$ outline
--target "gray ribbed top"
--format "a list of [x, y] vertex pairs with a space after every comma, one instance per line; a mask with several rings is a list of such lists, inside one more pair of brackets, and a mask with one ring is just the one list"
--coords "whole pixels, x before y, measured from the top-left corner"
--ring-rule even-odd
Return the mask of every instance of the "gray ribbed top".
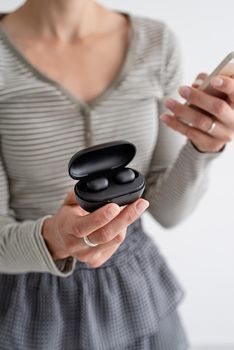
[[58, 210], [68, 191], [72, 189], [76, 182], [69, 177], [67, 167], [70, 157], [80, 149], [103, 142], [125, 139], [135, 144], [137, 148], [137, 154], [129, 165], [146, 175], [147, 183], [146, 190], [143, 196], [150, 202], [149, 211], [158, 222], [166, 228], [177, 224], [191, 213], [207, 188], [209, 164], [222, 153], [200, 153], [178, 133], [173, 131], [159, 120], [159, 116], [163, 110], [163, 97], [174, 95], [181, 81], [181, 68], [178, 44], [174, 33], [161, 21], [129, 14], [131, 22], [131, 32], [128, 50], [123, 64], [117, 76], [107, 89], [89, 104], [76, 97], [66, 89], [32, 65], [10, 39], [4, 30], [0, 28], [0, 273], [48, 272], [60, 276], [66, 276], [72, 273], [75, 263], [66, 264], [66, 269], [54, 263], [41, 234], [41, 227], [44, 219]]

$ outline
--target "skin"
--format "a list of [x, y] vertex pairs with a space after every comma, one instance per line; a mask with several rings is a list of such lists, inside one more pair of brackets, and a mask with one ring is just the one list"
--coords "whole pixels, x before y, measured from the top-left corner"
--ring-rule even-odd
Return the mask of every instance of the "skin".
[[28, 0], [25, 5], [3, 19], [1, 24], [17, 46], [34, 66], [69, 90], [78, 99], [88, 102], [100, 95], [113, 80], [123, 62], [128, 43], [129, 22], [126, 17], [108, 10], [90, 0]]
[[[127, 227], [137, 219], [144, 211], [150, 203], [142, 198], [124, 207], [120, 207], [116, 204], [108, 204], [96, 210], [92, 213], [88, 213], [78, 205], [74, 195], [74, 191], [70, 191], [63, 204], [57, 213], [50, 219], [45, 220], [43, 234], [47, 245], [49, 245], [52, 255], [55, 260], [72, 256], [94, 268], [101, 266], [106, 261], [111, 257], [125, 239]], [[98, 243], [99, 245], [95, 247], [88, 247], [84, 242], [82, 238], [87, 235], [92, 243]], [[110, 209], [112, 213], [111, 216], [106, 212]]]
[[[192, 104], [201, 108], [204, 112], [197, 111], [192, 108], [173, 99], [169, 98], [165, 100], [165, 106], [170, 109], [173, 114], [172, 116], [165, 113], [161, 116], [161, 120], [167, 124], [167, 126], [180, 133], [188, 137], [196, 147], [196, 148], [202, 152], [219, 152], [227, 143], [232, 141], [234, 137], [234, 79], [224, 76], [219, 75], [211, 80], [211, 85], [217, 90], [225, 93], [229, 98], [225, 101], [220, 98], [211, 96], [199, 90], [197, 85], [194, 83], [192, 87], [186, 86], [179, 87], [179, 93], [187, 102]], [[211, 134], [206, 133], [212, 123], [215, 119], [216, 125]], [[205, 80], [206, 74], [202, 74], [198, 75], [197, 79]], [[192, 123], [192, 126], [188, 126], [179, 119], [181, 118], [187, 122]]]

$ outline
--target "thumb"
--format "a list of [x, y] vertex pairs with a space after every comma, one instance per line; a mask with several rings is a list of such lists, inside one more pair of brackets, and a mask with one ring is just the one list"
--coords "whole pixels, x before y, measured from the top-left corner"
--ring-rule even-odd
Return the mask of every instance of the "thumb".
[[208, 74], [204, 72], [202, 72], [198, 74], [195, 80], [192, 85], [192, 87], [197, 88], [199, 88], [200, 84], [201, 86], [207, 77], [208, 75]]

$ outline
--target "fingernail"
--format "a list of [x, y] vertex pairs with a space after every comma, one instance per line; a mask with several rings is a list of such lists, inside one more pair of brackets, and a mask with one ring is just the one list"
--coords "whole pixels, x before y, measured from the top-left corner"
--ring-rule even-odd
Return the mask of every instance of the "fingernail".
[[169, 108], [173, 108], [175, 106], [176, 102], [175, 100], [171, 98], [167, 98], [164, 102], [165, 106]]
[[204, 81], [201, 79], [196, 79], [193, 83], [194, 85], [198, 85], [198, 86], [202, 85]]
[[191, 89], [189, 87], [185, 86], [182, 87], [181, 88], [180, 86], [179, 91], [181, 95], [182, 96], [186, 98], [189, 97], [190, 93], [191, 93]]
[[165, 114], [164, 114], [160, 116], [160, 119], [164, 122], [168, 122], [172, 119], [171, 118], [169, 115]]
[[138, 213], [139, 214], [143, 212], [149, 205], [149, 202], [144, 200], [140, 200], [136, 205], [136, 209]]
[[120, 210], [119, 206], [117, 204], [115, 205], [111, 205], [106, 211], [106, 215], [109, 220], [112, 219], [119, 214]]
[[216, 77], [212, 79], [211, 82], [212, 85], [218, 87], [222, 86], [223, 82], [224, 81], [220, 78], [219, 78]]

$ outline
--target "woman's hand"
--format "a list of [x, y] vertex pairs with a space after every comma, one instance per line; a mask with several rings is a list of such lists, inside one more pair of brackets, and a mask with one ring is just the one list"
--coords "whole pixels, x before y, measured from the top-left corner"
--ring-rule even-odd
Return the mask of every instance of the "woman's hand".
[[[211, 80], [212, 87], [225, 93], [229, 98], [225, 101], [220, 98], [209, 95], [208, 94], [197, 89], [198, 85], [194, 83], [192, 87], [184, 86], [179, 88], [179, 92], [182, 97], [186, 99], [187, 102], [202, 109], [204, 111], [196, 110], [186, 104], [182, 104], [173, 99], [166, 99], [165, 106], [173, 112], [173, 115], [165, 114], [161, 116], [162, 121], [166, 123], [170, 127], [175, 130], [188, 137], [198, 150], [202, 152], [218, 152], [224, 147], [226, 143], [232, 141], [234, 137], [234, 79], [224, 76], [219, 75]], [[201, 74], [196, 78], [204, 80], [205, 74]], [[213, 121], [216, 123], [212, 125]], [[185, 121], [184, 123], [181, 119]]]
[[[63, 204], [57, 213], [53, 217], [45, 219], [42, 230], [42, 234], [54, 260], [64, 259], [71, 256], [87, 264], [92, 267], [98, 267], [111, 257], [125, 239], [127, 227], [137, 219], [149, 205], [149, 202], [141, 198], [130, 204], [120, 208], [118, 205], [113, 203], [107, 204], [91, 213], [87, 212], [78, 205], [73, 190], [68, 194]], [[83, 240], [83, 236], [88, 236], [91, 242], [99, 244], [97, 247], [88, 247]]]

